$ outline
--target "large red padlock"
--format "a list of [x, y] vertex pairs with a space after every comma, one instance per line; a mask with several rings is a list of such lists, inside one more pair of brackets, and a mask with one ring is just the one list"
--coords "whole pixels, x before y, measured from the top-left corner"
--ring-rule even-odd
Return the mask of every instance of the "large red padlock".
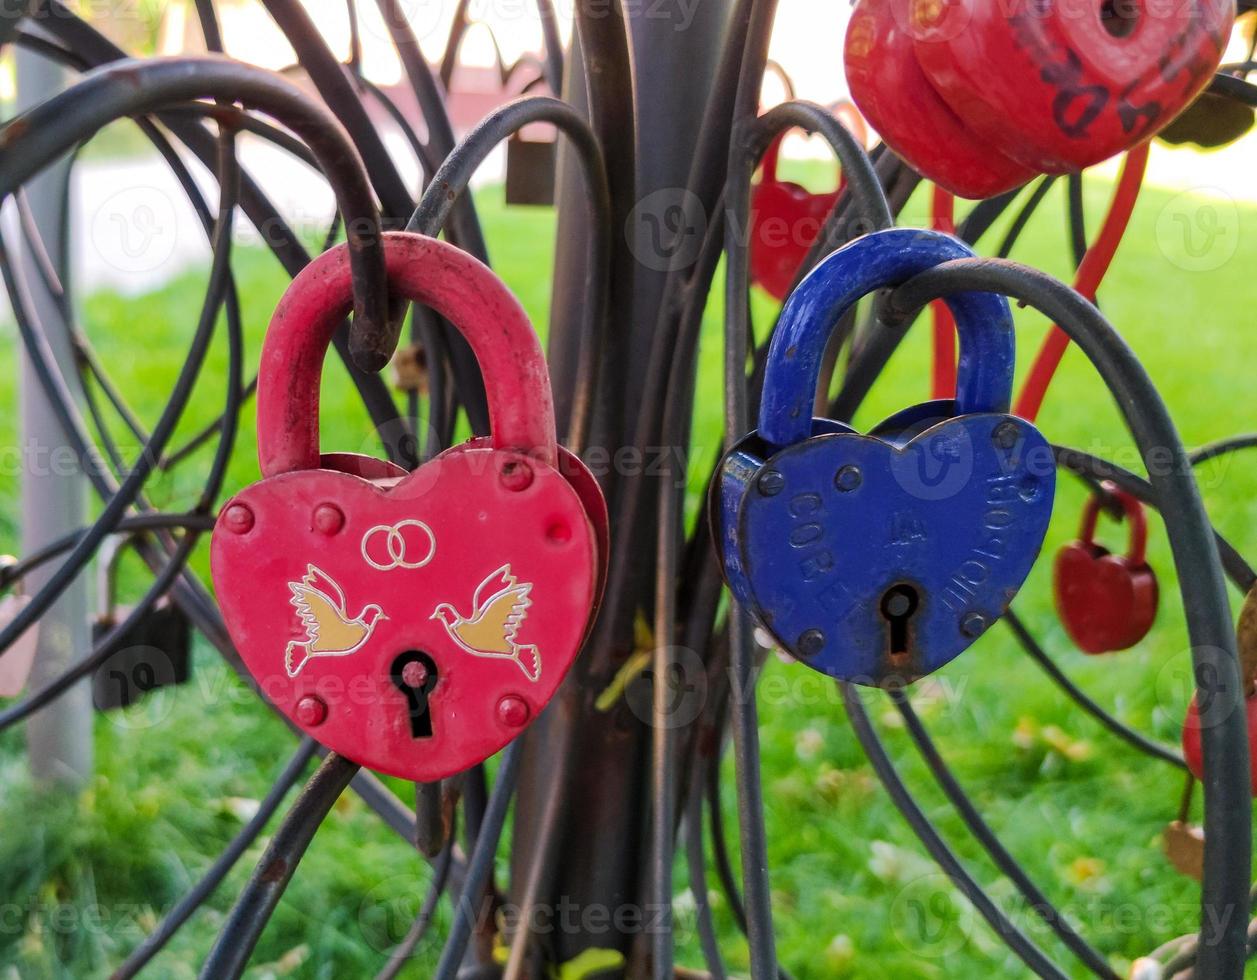
[[984, 198], [1018, 187], [1033, 178], [1034, 171], [1017, 163], [971, 133], [930, 84], [918, 63], [909, 22], [909, 0], [858, 0], [849, 22], [845, 40], [845, 71], [853, 99], [888, 146], [923, 175], [954, 194], [967, 198]]
[[834, 205], [845, 183], [841, 177], [837, 191], [816, 194], [797, 183], [779, 179], [777, 171], [784, 132], [771, 143], [763, 158], [761, 177], [752, 189], [751, 218], [750, 266], [752, 280], [777, 299], [785, 299], [800, 267]]
[[1163, 4], [1109, 0], [1047, 0], [1010, 6], [983, 0], [910, 0], [909, 16], [917, 60], [932, 86], [972, 133], [1017, 162], [1046, 174], [1081, 170], [1148, 139], [1185, 109], [1210, 80], [1221, 60], [1235, 16], [1234, 0], [1192, 0]]
[[596, 482], [582, 464], [557, 446], [549, 378], [540, 345], [516, 299], [484, 265], [443, 241], [407, 233], [384, 236], [390, 285], [397, 294], [429, 306], [461, 331], [482, 367], [492, 434], [448, 450], [409, 474], [388, 462], [350, 454], [319, 455], [319, 374], [332, 333], [351, 307], [351, 273], [344, 245], [323, 254], [297, 275], [275, 312], [263, 346], [258, 385], [258, 448], [263, 480], [241, 491], [223, 508], [213, 534], [210, 566], [230, 635], [265, 696], [315, 740], [363, 766], [411, 780], [430, 781], [461, 771], [493, 754], [519, 734], [549, 702], [579, 651], [600, 595], [606, 559], [606, 511]]
[[1093, 495], [1085, 506], [1079, 539], [1061, 548], [1056, 557], [1054, 568], [1054, 587], [1057, 611], [1067, 632], [1076, 645], [1086, 653], [1097, 654], [1127, 649], [1140, 641], [1152, 627], [1156, 616], [1159, 593], [1155, 572], [1146, 562], [1147, 521], [1143, 506], [1137, 499], [1106, 481], [1102, 489], [1120, 506], [1129, 529], [1129, 542], [1126, 554], [1114, 554], [1095, 542], [1097, 519], [1103, 501], [1101, 495]]

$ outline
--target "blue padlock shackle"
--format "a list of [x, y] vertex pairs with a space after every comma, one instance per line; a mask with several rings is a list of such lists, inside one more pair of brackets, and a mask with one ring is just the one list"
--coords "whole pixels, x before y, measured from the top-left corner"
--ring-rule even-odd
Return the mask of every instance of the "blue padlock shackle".
[[[812, 434], [812, 413], [826, 342], [841, 318], [860, 298], [876, 290], [899, 285], [914, 276], [945, 261], [974, 257], [975, 253], [958, 238], [925, 229], [893, 228], [870, 233], [853, 241], [824, 258], [790, 295], [782, 310], [767, 358], [758, 427], [761, 438], [771, 446], [782, 447], [803, 441]], [[1012, 313], [1006, 297], [995, 293], [965, 292], [944, 297], [955, 318], [959, 339], [956, 414], [1007, 412], [1011, 402], [1015, 353]]]

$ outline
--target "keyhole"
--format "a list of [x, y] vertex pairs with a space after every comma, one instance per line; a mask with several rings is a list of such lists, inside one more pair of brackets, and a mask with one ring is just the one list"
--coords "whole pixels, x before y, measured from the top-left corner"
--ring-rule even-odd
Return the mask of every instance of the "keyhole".
[[431, 714], [429, 710], [429, 696], [438, 682], [438, 673], [435, 661], [427, 654], [420, 651], [413, 650], [403, 652], [394, 660], [390, 670], [390, 677], [393, 683], [406, 697], [412, 738], [429, 738], [433, 736]]
[[909, 622], [919, 606], [919, 597], [917, 591], [912, 585], [899, 584], [890, 588], [882, 597], [880, 609], [882, 616], [886, 619], [889, 633], [889, 652], [892, 657], [904, 657], [908, 655], [909, 635]]

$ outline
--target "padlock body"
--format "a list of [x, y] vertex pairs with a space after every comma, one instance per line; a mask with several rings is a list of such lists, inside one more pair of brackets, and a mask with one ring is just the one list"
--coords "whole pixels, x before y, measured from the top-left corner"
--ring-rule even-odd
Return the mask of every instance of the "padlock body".
[[1083, 651], [1090, 654], [1099, 654], [1127, 649], [1135, 645], [1147, 635], [1155, 621], [1159, 595], [1157, 580], [1150, 566], [1110, 552], [1102, 546], [1079, 540], [1066, 545], [1058, 552], [1054, 565], [1054, 590], [1058, 614], [1071, 639]]
[[750, 267], [753, 281], [777, 299], [785, 299], [806, 256], [819, 234], [825, 220], [837, 200], [838, 192], [819, 194], [810, 192], [797, 183], [777, 180], [763, 180], [753, 191], [751, 220]]
[[[160, 688], [184, 684], [189, 680], [192, 635], [191, 624], [183, 610], [164, 596], [121, 638], [115, 651], [92, 674], [93, 703], [97, 710], [104, 711], [126, 708], [142, 700], [144, 696]], [[99, 641], [116, 623], [124, 621], [130, 611], [120, 607], [110, 620], [99, 620], [93, 624], [93, 642]]]
[[[1231, 0], [1203, 0], [1155, 9], [1138, 4], [1115, 7], [1096, 0], [1079, 5], [1053, 0], [1011, 8], [982, 0], [958, 0], [950, 5], [911, 0], [909, 15], [914, 27], [914, 51], [930, 83], [970, 131], [1021, 164], [1048, 174], [1080, 170], [1149, 139], [1188, 105], [1211, 79], [1224, 51], [1235, 15]], [[1129, 10], [1135, 16], [1125, 21], [1106, 17], [1106, 10]]]
[[508, 205], [543, 206], [553, 206], [555, 198], [557, 142], [553, 140], [539, 140], [512, 138], [507, 141], [507, 155], [505, 181], [505, 200]]
[[[1183, 728], [1181, 744], [1188, 769], [1197, 780], [1204, 781], [1205, 773], [1201, 732], [1202, 723], [1195, 695], [1194, 695], [1187, 712]], [[1257, 798], [1257, 745], [1254, 744], [1257, 733], [1257, 696], [1250, 695], [1244, 699], [1249, 741], [1250, 769], [1250, 783], [1252, 795]]]
[[[897, 438], [842, 432], [816, 435], [764, 457], [756, 457], [754, 436], [726, 457], [721, 476], [720, 544], [725, 574], [735, 594], [786, 651], [816, 670], [845, 681], [876, 686], [908, 682], [940, 668], [962, 652], [1005, 611], [1036, 558], [1051, 514], [1056, 471], [1049, 447], [1033, 425], [1008, 415], [974, 414], [954, 417]], [[912, 597], [911, 615], [894, 624], [888, 617], [886, 601], [893, 593]]]
[[917, 60], [909, 24], [909, 0], [860, 0], [853, 11], [846, 34], [844, 65], [852, 97], [864, 115], [891, 148], [921, 174], [959, 197], [984, 198], [1021, 186], [1035, 175], [1033, 170], [1017, 163], [966, 127], [928, 81]]
[[[211, 563], [216, 591], [234, 642], [267, 699], [323, 745], [369, 768], [410, 780], [430, 781], [462, 771], [501, 749], [543, 710], [579, 652], [598, 587], [598, 538], [575, 488], [557, 470], [520, 454], [471, 444], [451, 449], [404, 477], [374, 481], [324, 469], [287, 472], [248, 487], [224, 507], [212, 541]], [[424, 722], [431, 734], [417, 735], [410, 699], [393, 674], [402, 655], [423, 655], [435, 666], [435, 682], [428, 673]], [[229, 523], [234, 507], [247, 507], [248, 519]]]

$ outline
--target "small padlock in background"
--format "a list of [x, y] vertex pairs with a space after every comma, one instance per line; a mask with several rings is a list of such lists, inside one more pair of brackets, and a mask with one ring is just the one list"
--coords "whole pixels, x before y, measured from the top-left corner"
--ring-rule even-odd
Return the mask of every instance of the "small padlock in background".
[[[95, 670], [92, 678], [93, 702], [97, 710], [106, 711], [129, 707], [157, 688], [187, 683], [190, 672], [191, 625], [183, 611], [166, 596], [162, 596], [122, 639], [116, 651]], [[117, 605], [117, 584], [119, 563], [125, 549], [136, 542], [135, 537], [113, 538], [98, 556], [100, 610], [93, 626], [93, 643], [97, 642], [127, 617], [128, 609]]]
[[[1058, 613], [1072, 641], [1087, 654], [1098, 654], [1128, 649], [1142, 640], [1150, 630], [1156, 618], [1159, 592], [1155, 573], [1146, 560], [1147, 521], [1143, 505], [1135, 498], [1107, 481], [1102, 484], [1103, 493], [1092, 495], [1084, 509], [1079, 539], [1061, 548], [1056, 557], [1054, 567], [1054, 591]], [[1097, 521], [1105, 495], [1117, 504], [1129, 529], [1129, 540], [1125, 554], [1115, 554], [1095, 541]]]
[[[507, 142], [507, 153], [505, 183], [505, 200], [508, 205], [553, 206], [555, 199], [555, 181], [557, 157], [557, 138], [552, 126], [543, 124], [527, 127], [511, 135]], [[527, 139], [524, 133], [534, 133]], [[549, 134], [539, 136], [535, 133]]]
[[[0, 656], [0, 697], [18, 697], [25, 688], [33, 663], [38, 641], [38, 621], [30, 626], [14, 644]], [[12, 621], [29, 602], [29, 597], [24, 593], [20, 579], [13, 592], [0, 598], [0, 629]], [[2, 555], [0, 559], [0, 569], [8, 570], [17, 564], [17, 559], [10, 555]]]

